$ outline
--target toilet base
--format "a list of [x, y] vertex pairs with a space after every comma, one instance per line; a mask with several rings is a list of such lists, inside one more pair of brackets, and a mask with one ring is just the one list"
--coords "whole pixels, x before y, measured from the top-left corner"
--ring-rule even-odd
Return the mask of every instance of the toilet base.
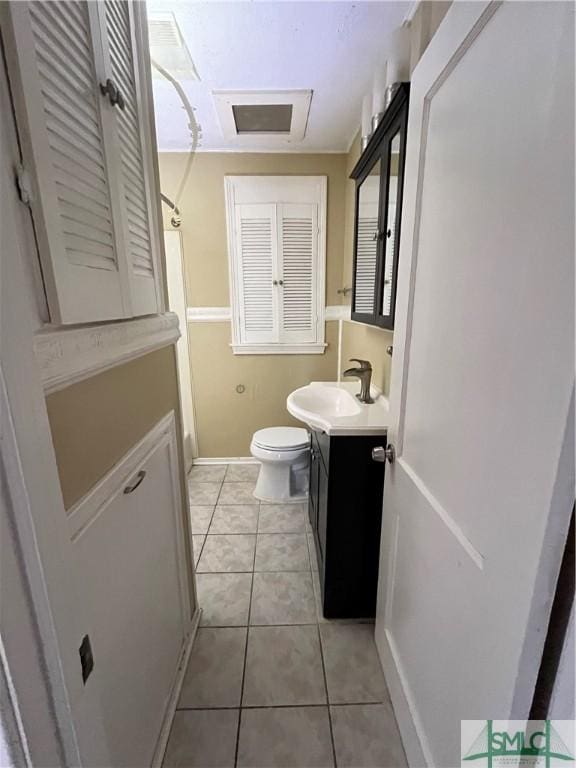
[[262, 462], [256, 486], [254, 492], [254, 496], [262, 501], [270, 503], [301, 503], [308, 499], [307, 474], [302, 467], [295, 468], [287, 463], [274, 463]]
[[252, 448], [253, 455], [260, 459], [261, 463], [260, 471], [254, 492], [254, 496], [261, 501], [269, 503], [301, 503], [306, 501], [308, 497], [308, 449], [298, 452], [298, 455], [290, 460], [279, 460], [277, 453], [272, 460], [263, 451]]

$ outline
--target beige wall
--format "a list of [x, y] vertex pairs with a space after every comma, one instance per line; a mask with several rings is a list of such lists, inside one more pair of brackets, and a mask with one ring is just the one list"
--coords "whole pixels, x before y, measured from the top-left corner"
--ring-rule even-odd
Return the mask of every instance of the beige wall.
[[82, 381], [48, 396], [46, 402], [65, 507], [69, 508], [76, 502], [122, 458], [126, 452], [152, 428], [170, 410], [179, 411], [174, 347], [167, 347]]
[[[291, 391], [314, 380], [335, 380], [337, 365], [338, 322], [326, 323], [326, 339], [328, 346], [324, 355], [233, 355], [229, 347], [231, 336], [231, 323], [218, 323], [195, 323], [189, 325], [192, 371], [193, 369], [199, 451], [200, 457], [241, 457], [250, 455], [249, 447], [253, 432], [264, 427], [289, 425], [304, 426], [289, 415], [286, 409], [286, 398]], [[236, 392], [237, 385], [244, 385], [245, 391], [241, 394]]]
[[[340, 303], [336, 290], [340, 287], [343, 253], [342, 225], [344, 214], [345, 176], [346, 154], [263, 154], [241, 153], [198, 153], [194, 158], [191, 175], [179, 204], [182, 212], [182, 233], [189, 306], [230, 306], [224, 180], [225, 175], [326, 175], [328, 179], [326, 299], [328, 305]], [[186, 155], [179, 153], [160, 153], [159, 164], [162, 191], [170, 197], [175, 195], [181, 181]], [[164, 205], [165, 227], [169, 228], [170, 212]]]
[[[337, 373], [338, 323], [326, 323], [327, 350], [321, 355], [234, 355], [230, 347], [231, 323], [190, 323], [188, 327], [199, 455], [203, 457], [223, 457], [248, 456], [252, 434], [258, 429], [269, 426], [297, 424], [286, 411], [286, 397], [292, 390], [313, 380], [335, 380]], [[224, 175], [326, 175], [328, 179], [326, 304], [339, 304], [344, 250], [343, 227], [345, 210], [346, 154], [268, 154], [200, 153], [195, 157], [190, 178], [180, 203], [188, 306], [229, 306], [228, 260], [224, 188]], [[169, 196], [174, 195], [181, 179], [185, 155], [161, 153], [159, 160], [162, 191]], [[169, 226], [170, 213], [165, 208], [165, 225]], [[238, 385], [246, 387], [243, 395], [235, 392]]]

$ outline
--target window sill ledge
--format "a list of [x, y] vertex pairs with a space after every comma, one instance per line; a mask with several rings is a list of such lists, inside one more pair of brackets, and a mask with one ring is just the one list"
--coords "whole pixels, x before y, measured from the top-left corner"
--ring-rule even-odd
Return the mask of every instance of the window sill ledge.
[[232, 344], [230, 345], [235, 355], [256, 355], [260, 354], [273, 355], [282, 355], [323, 354], [327, 346], [327, 343], [303, 343], [301, 344]]

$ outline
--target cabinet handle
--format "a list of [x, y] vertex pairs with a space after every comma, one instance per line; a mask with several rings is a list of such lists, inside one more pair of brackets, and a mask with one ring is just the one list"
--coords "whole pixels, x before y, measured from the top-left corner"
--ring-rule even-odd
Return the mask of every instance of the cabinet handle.
[[129, 494], [135, 491], [140, 485], [143, 481], [146, 475], [146, 471], [140, 470], [136, 476], [136, 480], [131, 484], [127, 485], [124, 489], [124, 494]]
[[118, 106], [121, 110], [125, 110], [125, 100], [120, 90], [110, 78], [108, 78], [105, 84], [100, 83], [100, 90], [103, 96], [108, 96], [109, 101], [112, 106]]

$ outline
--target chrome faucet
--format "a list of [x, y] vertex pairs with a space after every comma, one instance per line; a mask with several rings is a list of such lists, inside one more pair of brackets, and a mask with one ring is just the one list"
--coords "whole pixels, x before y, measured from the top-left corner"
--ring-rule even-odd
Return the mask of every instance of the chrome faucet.
[[372, 371], [372, 367], [370, 361], [353, 358], [349, 362], [357, 362], [360, 367], [355, 367], [345, 370], [342, 375], [345, 377], [355, 377], [359, 379], [361, 383], [361, 391], [356, 396], [362, 403], [369, 404], [374, 402], [370, 394], [370, 387]]

